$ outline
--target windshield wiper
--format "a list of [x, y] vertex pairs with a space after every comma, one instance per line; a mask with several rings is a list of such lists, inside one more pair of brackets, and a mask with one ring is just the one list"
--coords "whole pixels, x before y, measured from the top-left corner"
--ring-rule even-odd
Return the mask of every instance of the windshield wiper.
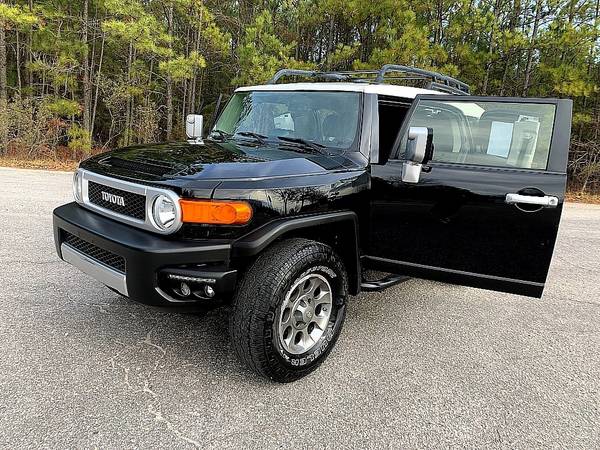
[[327, 155], [329, 154], [326, 150], [327, 146], [301, 138], [296, 137], [278, 136], [276, 137], [283, 141], [298, 145], [300, 147], [306, 150], [311, 150], [318, 153]]
[[219, 129], [213, 129], [209, 135], [209, 137], [215, 137], [212, 135], [218, 135], [218, 137], [222, 140], [224, 140], [230, 138], [232, 135]]
[[239, 131], [234, 134], [239, 135], [246, 137], [250, 137], [253, 138], [261, 144], [265, 144], [266, 143], [265, 139], [269, 137], [258, 133], [247, 131]]

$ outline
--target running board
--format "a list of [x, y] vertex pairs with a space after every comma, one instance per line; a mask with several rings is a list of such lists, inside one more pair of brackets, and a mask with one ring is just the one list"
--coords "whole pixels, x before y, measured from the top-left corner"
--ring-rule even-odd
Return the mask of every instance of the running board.
[[361, 286], [361, 290], [367, 292], [376, 292], [381, 291], [390, 287], [404, 282], [410, 279], [412, 277], [401, 275], [389, 275], [379, 280], [371, 281], [362, 281]]

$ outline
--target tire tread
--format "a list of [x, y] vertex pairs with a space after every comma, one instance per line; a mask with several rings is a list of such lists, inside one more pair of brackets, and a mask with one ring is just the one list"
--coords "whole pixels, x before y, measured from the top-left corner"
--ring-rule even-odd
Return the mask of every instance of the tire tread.
[[[342, 277], [343, 290], [342, 294], [345, 298], [347, 290], [347, 278], [343, 264], [339, 258], [328, 245], [303, 238], [292, 238], [276, 243], [260, 254], [243, 276], [237, 288], [233, 301], [233, 310], [229, 324], [229, 330], [234, 351], [245, 365], [259, 374], [274, 380], [286, 382], [300, 378], [313, 370], [325, 359], [325, 354], [304, 370], [297, 369], [290, 373], [281, 373], [269, 358], [264, 343], [265, 324], [268, 314], [272, 314], [273, 304], [277, 299], [273, 298], [279, 287], [298, 267], [315, 260], [320, 260], [338, 269]], [[328, 347], [327, 354], [332, 349]]]

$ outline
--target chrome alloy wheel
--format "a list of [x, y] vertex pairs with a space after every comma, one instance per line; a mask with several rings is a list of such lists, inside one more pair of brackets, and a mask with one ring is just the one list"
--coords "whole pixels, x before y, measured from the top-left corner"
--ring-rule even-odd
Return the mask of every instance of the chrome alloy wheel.
[[327, 328], [331, 314], [332, 304], [332, 288], [327, 279], [321, 275], [312, 273], [297, 281], [289, 290], [281, 307], [277, 328], [279, 340], [284, 349], [291, 354], [302, 354], [312, 349], [322, 336]]

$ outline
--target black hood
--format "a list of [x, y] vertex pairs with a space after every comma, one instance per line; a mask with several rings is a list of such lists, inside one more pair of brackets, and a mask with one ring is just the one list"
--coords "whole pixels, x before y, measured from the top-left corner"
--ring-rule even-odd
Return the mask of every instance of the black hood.
[[334, 170], [350, 170], [359, 168], [359, 164], [351, 158], [352, 153], [340, 154], [322, 154], [288, 145], [259, 145], [251, 142], [206, 140], [203, 144], [191, 144], [186, 142], [151, 144], [140, 145], [123, 148], [96, 156], [82, 163], [81, 167], [102, 174], [124, 178], [151, 181], [164, 181], [176, 179], [197, 180], [213, 180], [291, 176], [319, 174]]

